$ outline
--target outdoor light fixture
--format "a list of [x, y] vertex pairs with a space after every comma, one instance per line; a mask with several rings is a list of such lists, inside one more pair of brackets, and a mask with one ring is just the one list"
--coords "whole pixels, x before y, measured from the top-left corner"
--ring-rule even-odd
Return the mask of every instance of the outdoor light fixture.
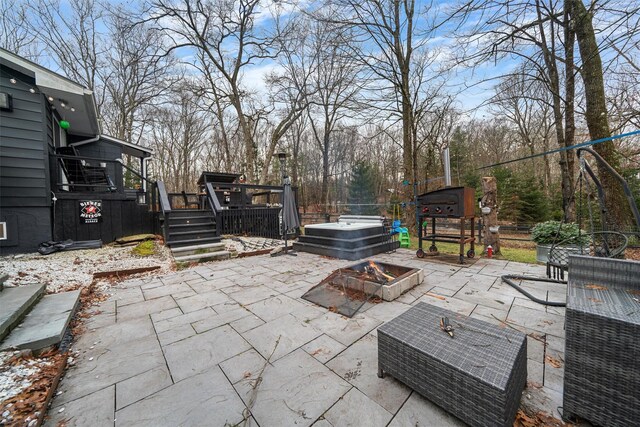
[[35, 94], [36, 92], [37, 91], [33, 88], [30, 88], [29, 91], [30, 93]]
[[54, 100], [54, 98], [50, 96], [49, 95], [48, 100], [51, 102], [55, 101]]
[[281, 171], [283, 178], [286, 176], [285, 169], [286, 163], [287, 153], [283, 151], [281, 151], [275, 154], [275, 156], [277, 156], [280, 162], [281, 167]]
[[0, 92], [0, 110], [8, 111], [12, 111], [13, 109], [13, 102], [11, 94], [3, 92]]
[[15, 84], [17, 83], [17, 80], [15, 78], [11, 78], [10, 81], [10, 83]]

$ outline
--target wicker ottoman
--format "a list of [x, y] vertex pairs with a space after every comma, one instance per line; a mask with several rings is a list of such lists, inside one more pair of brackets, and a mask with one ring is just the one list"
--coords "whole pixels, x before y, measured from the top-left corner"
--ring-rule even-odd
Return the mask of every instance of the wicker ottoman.
[[571, 256], [569, 262], [569, 278], [567, 292], [565, 362], [563, 408], [565, 419], [577, 415], [597, 425], [610, 426], [630, 426], [640, 424], [640, 262], [580, 256]]
[[[526, 346], [526, 336], [516, 331], [471, 318], [425, 303], [420, 303], [378, 329], [378, 376], [388, 373], [466, 423], [475, 426], [512, 426], [527, 379]], [[455, 329], [453, 338], [439, 328], [441, 317], [448, 317], [450, 323]]]

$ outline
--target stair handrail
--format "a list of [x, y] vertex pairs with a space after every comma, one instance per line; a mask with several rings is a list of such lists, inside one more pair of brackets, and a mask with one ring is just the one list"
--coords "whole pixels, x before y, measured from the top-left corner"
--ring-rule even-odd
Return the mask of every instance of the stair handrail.
[[221, 224], [220, 220], [221, 218], [222, 207], [218, 199], [212, 184], [210, 183], [206, 183], [205, 188], [206, 193], [209, 204], [215, 216], [216, 234], [218, 237], [221, 233]]
[[220, 212], [222, 211], [222, 207], [215, 193], [212, 183], [206, 183], [206, 191], [208, 200], [211, 207], [216, 215]]
[[158, 200], [163, 217], [163, 233], [165, 242], [169, 239], [169, 218], [171, 211], [171, 207], [164, 182], [159, 180], [155, 182], [155, 187], [158, 192]]
[[171, 213], [171, 207], [166, 189], [165, 185], [163, 181], [158, 180], [156, 183], [156, 187], [158, 190], [160, 207], [163, 214]]

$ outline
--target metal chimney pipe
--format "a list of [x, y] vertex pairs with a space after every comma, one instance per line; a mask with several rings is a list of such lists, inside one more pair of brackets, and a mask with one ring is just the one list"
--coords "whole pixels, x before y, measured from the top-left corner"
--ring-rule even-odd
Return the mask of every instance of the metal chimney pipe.
[[451, 181], [451, 177], [450, 156], [449, 147], [446, 147], [443, 151], [444, 176], [445, 182], [445, 187], [451, 187], [452, 183]]

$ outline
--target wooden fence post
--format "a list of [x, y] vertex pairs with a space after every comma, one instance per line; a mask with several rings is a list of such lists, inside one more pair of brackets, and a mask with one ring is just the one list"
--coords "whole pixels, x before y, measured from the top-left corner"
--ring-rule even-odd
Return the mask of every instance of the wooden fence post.
[[[482, 184], [483, 196], [481, 200], [481, 208], [489, 208], [486, 214], [487, 209], [483, 209], [482, 215], [484, 232], [484, 242], [485, 248], [490, 245], [492, 246], [494, 255], [500, 253], [500, 242], [498, 229], [497, 206], [498, 208], [497, 197], [497, 182], [495, 177], [482, 177]], [[484, 252], [486, 254], [486, 248]]]

